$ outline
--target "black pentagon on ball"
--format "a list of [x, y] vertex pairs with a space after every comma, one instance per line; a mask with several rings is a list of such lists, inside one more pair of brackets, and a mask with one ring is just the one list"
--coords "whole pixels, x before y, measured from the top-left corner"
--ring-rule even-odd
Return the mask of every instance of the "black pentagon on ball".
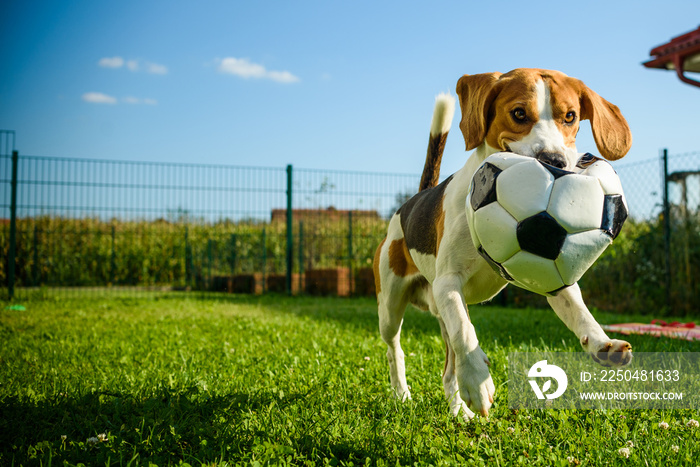
[[581, 169], [585, 169], [589, 167], [596, 162], [601, 160], [601, 159], [589, 153], [586, 153], [579, 159], [576, 165], [576, 167]]
[[475, 211], [495, 201], [496, 201], [496, 179], [502, 170], [492, 164], [487, 162], [479, 168], [473, 177], [471, 188], [471, 208]]
[[624, 223], [628, 216], [628, 212], [625, 206], [621, 195], [605, 195], [601, 228], [607, 234], [614, 239], [618, 236]]
[[482, 257], [486, 260], [490, 267], [504, 279], [508, 281], [513, 281], [513, 279], [503, 267], [503, 266], [498, 263], [489, 256], [483, 248], [483, 246], [478, 247], [478, 251]]
[[529, 217], [518, 223], [516, 231], [517, 239], [521, 249], [547, 259], [554, 260], [558, 257], [567, 235], [566, 230], [549, 214], [543, 211], [533, 216]]

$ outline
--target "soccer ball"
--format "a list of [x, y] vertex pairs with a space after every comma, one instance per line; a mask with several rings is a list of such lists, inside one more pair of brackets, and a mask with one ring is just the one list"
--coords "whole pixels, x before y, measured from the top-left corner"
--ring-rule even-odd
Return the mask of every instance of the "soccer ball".
[[477, 250], [504, 279], [518, 286], [542, 295], [553, 295], [558, 291], [577, 282], [585, 272], [616, 237], [629, 213], [619, 178], [610, 164], [590, 154], [583, 155], [578, 161], [574, 173], [551, 166], [536, 159], [511, 153], [497, 153], [488, 157], [474, 174], [466, 202], [466, 209], [472, 240]]

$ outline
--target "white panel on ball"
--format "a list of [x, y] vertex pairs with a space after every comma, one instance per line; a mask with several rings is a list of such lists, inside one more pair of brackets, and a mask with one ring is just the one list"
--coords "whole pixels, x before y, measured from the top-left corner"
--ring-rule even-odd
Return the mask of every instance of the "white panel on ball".
[[511, 258], [501, 264], [511, 276], [515, 278], [524, 288], [540, 294], [546, 294], [561, 288], [565, 285], [560, 276], [554, 261], [524, 251], [520, 251]]
[[500, 263], [508, 259], [520, 249], [516, 236], [517, 222], [507, 211], [497, 203], [491, 203], [474, 212], [473, 226], [484, 248], [493, 260]]
[[541, 164], [533, 159], [517, 164], [517, 168], [506, 170], [499, 175], [496, 190], [498, 202], [519, 221], [543, 211], [547, 209], [554, 178]]
[[474, 229], [474, 212], [471, 207], [471, 192], [467, 195], [466, 204], [466, 212], [468, 224], [470, 230], [470, 235], [472, 239], [474, 246], [478, 249], [481, 244], [478, 236], [471, 233], [472, 229]]
[[621, 183], [618, 175], [609, 163], [601, 160], [596, 162], [584, 170], [581, 174], [592, 176], [598, 178], [605, 195], [619, 194], [623, 194]]
[[563, 245], [559, 257], [554, 261], [563, 280], [566, 285], [571, 285], [578, 281], [599, 256], [612, 242], [612, 238], [601, 230], [597, 229], [568, 235]]
[[524, 162], [528, 162], [533, 159], [529, 157], [506, 152], [500, 152], [489, 156], [489, 163], [491, 163], [495, 166], [502, 170], [504, 170], [516, 164]]
[[[571, 174], [557, 179], [552, 189], [550, 202], [547, 211], [566, 229], [568, 233], [574, 233], [599, 227], [603, 213], [604, 193], [597, 178], [575, 174]], [[585, 196], [580, 195], [585, 192]]]

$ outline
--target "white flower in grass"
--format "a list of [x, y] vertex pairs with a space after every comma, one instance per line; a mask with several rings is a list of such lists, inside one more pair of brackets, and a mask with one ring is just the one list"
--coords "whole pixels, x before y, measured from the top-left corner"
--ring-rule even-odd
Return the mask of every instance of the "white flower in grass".
[[61, 435], [61, 441], [66, 441], [67, 439], [67, 435]]
[[692, 419], [687, 422], [686, 426], [690, 428], [696, 428], [700, 427], [700, 423], [696, 420], [694, 419]]
[[359, 371], [364, 372], [365, 370], [365, 369], [361, 367], [360, 369], [359, 367]]
[[513, 434], [515, 432], [515, 428], [513, 427], [509, 427], [505, 430], [510, 434]]
[[416, 354], [412, 352], [410, 353], [409, 354], [410, 357], [415, 357], [416, 355]]
[[579, 465], [580, 463], [580, 461], [574, 457], [572, 456], [567, 456], [567, 460], [570, 465]]
[[369, 361], [370, 359], [370, 357], [369, 356], [365, 356], [364, 359], [364, 360]]
[[675, 453], [678, 453], [679, 451], [679, 446], [677, 445], [672, 445], [670, 449]]
[[94, 445], [98, 443], [99, 441], [97, 437], [91, 437], [87, 439], [87, 443], [91, 445]]
[[108, 439], [105, 433], [101, 433], [103, 434], [99, 434], [97, 437], [100, 442], [104, 442], [108, 441]]
[[629, 440], [628, 440], [626, 444], [627, 447], [630, 448], [634, 447], [634, 445], [633, 441]]
[[622, 457], [627, 458], [629, 458], [630, 454], [630, 449], [625, 447], [626, 448], [621, 448], [618, 450], [618, 454]]
[[658, 427], [663, 429], [666, 430], [669, 428], [669, 424], [663, 421], [658, 424]]

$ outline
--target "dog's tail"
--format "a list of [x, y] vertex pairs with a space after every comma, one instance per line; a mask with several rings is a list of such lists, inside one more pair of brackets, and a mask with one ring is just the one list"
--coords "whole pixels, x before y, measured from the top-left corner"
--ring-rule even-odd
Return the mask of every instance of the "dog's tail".
[[441, 161], [447, 137], [451, 126], [455, 108], [455, 98], [448, 93], [443, 93], [436, 96], [434, 111], [431, 124], [429, 143], [424, 167], [419, 187], [419, 191], [436, 186], [439, 180]]

